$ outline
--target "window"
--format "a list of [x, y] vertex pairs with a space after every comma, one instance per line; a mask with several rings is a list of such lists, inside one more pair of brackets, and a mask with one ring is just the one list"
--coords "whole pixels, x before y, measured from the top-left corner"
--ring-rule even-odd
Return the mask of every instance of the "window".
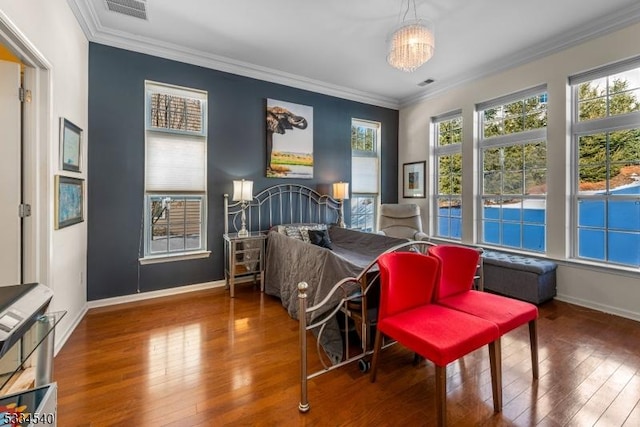
[[148, 258], [175, 255], [185, 255], [206, 250], [206, 166], [207, 130], [206, 121], [207, 93], [153, 82], [146, 82], [146, 135], [145, 181], [144, 256]]
[[574, 113], [573, 117], [574, 169], [575, 182], [572, 200], [574, 211], [574, 239], [573, 256], [577, 258], [625, 266], [640, 266], [640, 59], [634, 59], [569, 78], [573, 92]]
[[353, 119], [351, 130], [352, 166], [352, 193], [350, 202], [351, 208], [351, 228], [372, 232], [377, 228], [377, 209], [379, 190], [379, 145], [380, 123]]
[[542, 86], [477, 105], [479, 120], [479, 147], [481, 156], [481, 174], [480, 178], [481, 210], [480, 216], [482, 229], [480, 239], [482, 243], [530, 251], [542, 252], [546, 251], [546, 146], [547, 100], [546, 87]]
[[434, 181], [437, 186], [436, 190], [435, 209], [436, 215], [435, 234], [439, 237], [461, 239], [462, 199], [462, 118], [461, 111], [458, 111], [432, 118], [434, 126], [435, 156]]

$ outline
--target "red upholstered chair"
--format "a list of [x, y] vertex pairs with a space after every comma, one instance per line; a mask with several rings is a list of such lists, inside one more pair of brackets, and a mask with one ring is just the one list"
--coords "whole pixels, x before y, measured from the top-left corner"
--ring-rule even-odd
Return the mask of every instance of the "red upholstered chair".
[[518, 327], [528, 323], [530, 337], [532, 368], [533, 377], [538, 379], [538, 361], [537, 328], [538, 309], [535, 305], [518, 300], [472, 289], [473, 282], [479, 261], [480, 255], [476, 249], [457, 245], [437, 245], [428, 248], [428, 253], [441, 261], [441, 275], [435, 294], [435, 302], [440, 305], [467, 313], [495, 323], [499, 328], [501, 336]]
[[414, 252], [394, 252], [381, 255], [378, 259], [380, 271], [380, 297], [377, 327], [371, 371], [371, 381], [375, 382], [383, 335], [389, 337], [434, 363], [436, 372], [436, 400], [438, 425], [444, 425], [446, 420], [446, 365], [485, 345], [489, 345], [490, 362], [491, 366], [494, 410], [500, 413], [502, 404], [501, 369], [499, 330], [495, 324], [477, 317], [433, 303], [433, 293], [439, 277], [440, 263], [437, 258]]

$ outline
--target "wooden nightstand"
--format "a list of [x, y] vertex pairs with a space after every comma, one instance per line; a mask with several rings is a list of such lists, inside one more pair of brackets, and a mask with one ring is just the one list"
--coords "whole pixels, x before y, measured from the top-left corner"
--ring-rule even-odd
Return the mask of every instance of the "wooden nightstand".
[[237, 278], [249, 276], [253, 275], [253, 281], [255, 284], [259, 274], [260, 286], [260, 290], [264, 292], [264, 266], [266, 234], [258, 232], [252, 232], [246, 237], [238, 237], [237, 233], [224, 234], [225, 266], [225, 277], [226, 283], [230, 290], [230, 297], [234, 298], [234, 285]]

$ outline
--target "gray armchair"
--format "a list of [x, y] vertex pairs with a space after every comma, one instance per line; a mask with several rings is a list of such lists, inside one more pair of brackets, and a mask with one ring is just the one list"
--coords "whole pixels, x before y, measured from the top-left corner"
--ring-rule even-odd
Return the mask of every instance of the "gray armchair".
[[392, 237], [399, 238], [405, 238], [411, 240], [425, 240], [429, 237], [422, 230], [422, 223], [419, 206], [415, 204], [382, 204], [380, 208], [379, 225], [379, 229], [378, 233]]

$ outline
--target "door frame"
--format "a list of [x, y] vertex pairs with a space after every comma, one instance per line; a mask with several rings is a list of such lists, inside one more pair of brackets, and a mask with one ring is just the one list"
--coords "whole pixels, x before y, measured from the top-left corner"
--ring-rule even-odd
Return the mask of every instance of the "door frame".
[[0, 9], [0, 41], [25, 64], [24, 75], [24, 88], [31, 91], [32, 101], [23, 103], [22, 129], [23, 159], [23, 203], [31, 204], [32, 210], [31, 216], [23, 219], [22, 253], [23, 265], [23, 279], [25, 283], [38, 282], [51, 286], [51, 268], [52, 222], [53, 212], [52, 193], [53, 189], [51, 161], [55, 148], [51, 141], [55, 141], [55, 132], [52, 103], [52, 67], [50, 63], [5, 14]]

